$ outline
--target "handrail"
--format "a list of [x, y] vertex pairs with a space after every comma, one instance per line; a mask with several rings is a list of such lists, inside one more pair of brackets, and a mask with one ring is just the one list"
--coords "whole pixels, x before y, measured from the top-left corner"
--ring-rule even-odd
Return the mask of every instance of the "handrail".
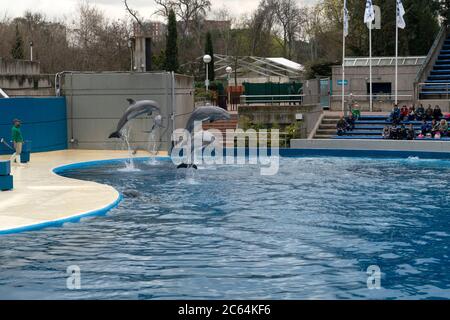
[[303, 94], [288, 94], [284, 95], [240, 95], [240, 103], [250, 105], [248, 104], [263, 103], [273, 103], [277, 104], [286, 103], [294, 103], [294, 104], [298, 103], [303, 104], [303, 98], [307, 96]]
[[0, 88], [0, 95], [4, 98], [11, 98], [3, 91], [4, 90]]
[[[378, 97], [392, 97], [395, 95], [393, 94], [374, 94], [371, 96]], [[357, 95], [347, 94], [349, 95], [344, 95], [344, 97], [370, 97], [370, 95]], [[398, 95], [398, 97], [413, 97], [413, 95]], [[342, 97], [342, 95], [333, 95], [330, 97]]]
[[418, 83], [418, 85], [450, 85], [450, 82], [446, 83], [442, 82], [420, 82], [422, 83]]
[[287, 95], [241, 95], [240, 97], [246, 98], [261, 97], [303, 97], [307, 95], [302, 94], [295, 95], [289, 94], [285, 94]]

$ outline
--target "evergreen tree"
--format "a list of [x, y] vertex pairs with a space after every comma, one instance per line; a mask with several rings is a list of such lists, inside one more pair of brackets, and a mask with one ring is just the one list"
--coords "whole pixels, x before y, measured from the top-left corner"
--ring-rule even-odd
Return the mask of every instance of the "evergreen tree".
[[448, 24], [450, 20], [450, 0], [443, 0], [439, 1], [439, 12], [442, 18], [444, 23]]
[[21, 34], [20, 34], [18, 25], [16, 25], [16, 29], [15, 42], [11, 51], [11, 55], [13, 59], [22, 60], [25, 58], [24, 50], [23, 46], [23, 42]]
[[177, 72], [179, 68], [178, 55], [177, 27], [177, 23], [175, 13], [173, 10], [170, 10], [168, 18], [168, 33], [166, 41], [165, 60], [164, 65], [165, 71], [172, 71]]
[[214, 54], [212, 38], [211, 33], [208, 31], [206, 35], [205, 50], [205, 54], [210, 55], [212, 59], [210, 63], [208, 65], [208, 76], [209, 80], [214, 81], [215, 79], [215, 67]]

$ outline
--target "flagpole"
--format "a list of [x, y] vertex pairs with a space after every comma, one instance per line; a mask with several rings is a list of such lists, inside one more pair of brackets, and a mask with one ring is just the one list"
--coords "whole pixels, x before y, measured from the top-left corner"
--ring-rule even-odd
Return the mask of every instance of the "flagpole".
[[345, 113], [345, 58], [346, 40], [346, 34], [345, 36], [346, 30], [345, 23], [346, 15], [346, 0], [344, 0], [343, 19], [343, 51], [342, 70], [342, 112]]
[[372, 21], [368, 23], [369, 29], [369, 68], [370, 74], [369, 78], [370, 94], [370, 112], [373, 112], [373, 100], [372, 81], [372, 29], [373, 23]]
[[399, 10], [398, 1], [396, 1], [396, 45], [395, 52], [396, 56], [395, 61], [395, 102], [396, 106], [398, 102], [398, 34], [399, 36], [398, 29], [398, 20]]

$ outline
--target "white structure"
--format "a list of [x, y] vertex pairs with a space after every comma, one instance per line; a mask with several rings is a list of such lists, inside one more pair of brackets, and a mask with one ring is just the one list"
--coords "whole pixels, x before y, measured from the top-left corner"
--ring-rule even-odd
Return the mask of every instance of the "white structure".
[[[215, 65], [215, 71], [216, 79], [220, 79], [227, 80], [229, 75], [227, 72], [228, 67], [232, 68], [231, 81], [234, 84], [233, 80], [237, 80], [237, 84], [239, 85], [245, 82], [259, 83], [272, 82], [286, 82], [303, 79], [303, 73], [306, 69], [302, 65], [293, 61], [279, 57], [268, 58], [252, 56], [243, 56], [239, 57], [216, 54], [214, 55]], [[203, 63], [203, 57], [199, 57], [194, 63]]]

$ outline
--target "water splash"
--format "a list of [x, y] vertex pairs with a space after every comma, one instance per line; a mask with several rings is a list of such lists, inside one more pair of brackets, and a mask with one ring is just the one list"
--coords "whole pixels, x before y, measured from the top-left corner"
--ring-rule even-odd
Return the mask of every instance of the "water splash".
[[147, 148], [151, 156], [150, 157], [149, 161], [147, 161], [147, 164], [150, 165], [154, 166], [158, 164], [158, 159], [157, 161], [156, 157], [158, 154], [159, 150], [159, 146], [156, 140], [156, 135], [155, 128], [150, 131], [149, 136], [148, 142], [148, 146]]
[[125, 162], [125, 168], [119, 169], [119, 171], [124, 172], [136, 172], [141, 170], [137, 168], [136, 167], [134, 161], [134, 156], [133, 151], [130, 144], [130, 137], [131, 129], [126, 129], [126, 128], [122, 130], [122, 136], [128, 151], [128, 158]]

